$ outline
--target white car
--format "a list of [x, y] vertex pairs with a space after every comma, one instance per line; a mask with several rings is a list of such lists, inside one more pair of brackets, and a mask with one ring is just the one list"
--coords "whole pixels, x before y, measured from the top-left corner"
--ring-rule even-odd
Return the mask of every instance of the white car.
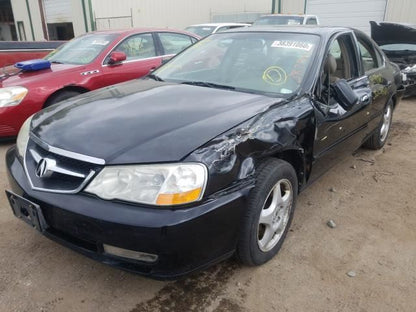
[[185, 28], [186, 31], [193, 33], [201, 37], [204, 37], [209, 35], [213, 33], [219, 32], [235, 28], [251, 26], [251, 24], [241, 23], [206, 23], [204, 24], [199, 24], [191, 25]]
[[264, 15], [258, 18], [253, 24], [253, 26], [262, 25], [319, 25], [319, 18], [315, 15], [306, 15], [284, 14], [267, 14], [269, 15]]

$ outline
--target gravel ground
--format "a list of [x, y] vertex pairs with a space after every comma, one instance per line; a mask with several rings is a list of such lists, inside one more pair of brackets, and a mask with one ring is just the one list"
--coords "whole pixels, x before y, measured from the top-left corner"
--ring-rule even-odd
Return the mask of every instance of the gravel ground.
[[[395, 113], [391, 134], [384, 149], [377, 152], [361, 149], [352, 156], [348, 156], [300, 195], [292, 227], [279, 255], [267, 264], [257, 268], [242, 267], [234, 261], [230, 260], [184, 279], [172, 282], [163, 282], [151, 280], [97, 263], [49, 240], [13, 217], [3, 191], [0, 192], [0, 311], [135, 311], [351, 311], [415, 311], [416, 303], [416, 190], [416, 100], [404, 100]], [[10, 144], [0, 145], [0, 189], [7, 188], [4, 160], [5, 153]]]

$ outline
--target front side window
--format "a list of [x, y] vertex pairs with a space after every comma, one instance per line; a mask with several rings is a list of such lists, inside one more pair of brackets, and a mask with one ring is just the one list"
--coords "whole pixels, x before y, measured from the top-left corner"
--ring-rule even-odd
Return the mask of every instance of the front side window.
[[246, 92], [260, 93], [280, 96], [293, 94], [300, 86], [311, 63], [319, 42], [319, 36], [306, 34], [282, 33], [217, 33], [197, 43], [153, 73], [162, 79], [171, 82], [195, 84], [214, 87], [234, 89]]
[[328, 52], [327, 61], [327, 70], [329, 71], [329, 75], [330, 83], [332, 83], [339, 79], [343, 79], [348, 80], [359, 76], [356, 57], [354, 51], [354, 45], [350, 34], [343, 34], [334, 39], [331, 44]]
[[132, 60], [137, 60], [146, 58], [155, 57], [156, 53], [154, 42], [152, 34], [147, 33], [145, 34], [140, 34], [131, 36], [126, 39], [117, 46], [114, 50], [116, 51], [125, 52], [127, 61]]
[[317, 92], [317, 94], [323, 104], [332, 106], [337, 103], [333, 95], [333, 90], [331, 85], [341, 80], [345, 80], [347, 81], [359, 77], [359, 73], [356, 53], [355, 48], [351, 34], [341, 34], [332, 40], [328, 51], [324, 60], [323, 67], [321, 74], [321, 80], [322, 84]]
[[159, 33], [159, 37], [163, 46], [164, 50], [164, 54], [176, 54], [180, 52], [192, 44], [193, 42], [191, 37], [187, 35], [174, 33]]
[[46, 59], [53, 63], [76, 64], [82, 65], [91, 63], [100, 53], [106, 49], [117, 36], [113, 34], [88, 34], [76, 38], [61, 46], [56, 50], [50, 53], [45, 59]]

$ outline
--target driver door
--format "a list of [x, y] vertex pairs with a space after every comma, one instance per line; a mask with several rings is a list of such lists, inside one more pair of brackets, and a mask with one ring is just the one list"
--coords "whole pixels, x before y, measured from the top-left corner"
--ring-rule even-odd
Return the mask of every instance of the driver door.
[[[360, 146], [365, 136], [365, 131], [367, 124], [369, 107], [371, 104], [371, 91], [368, 77], [360, 75], [361, 69], [358, 65], [358, 58], [352, 33], [343, 33], [332, 40], [324, 62], [321, 77], [321, 82], [317, 89], [318, 93], [316, 103], [316, 129], [313, 153], [313, 165], [311, 175], [311, 180], [317, 178], [333, 165], [340, 161], [342, 157], [352, 153]], [[356, 93], [358, 100], [353, 106], [349, 107], [339, 101], [333, 85], [341, 79], [346, 80], [349, 86]]]
[[157, 51], [153, 33], [142, 33], [140, 34], [136, 34], [128, 37], [119, 43], [113, 50], [123, 52], [126, 54], [126, 60], [118, 64], [109, 65], [109, 54], [104, 60], [102, 68], [102, 74], [100, 78], [104, 86], [142, 77], [148, 74], [152, 70], [160, 66], [161, 65], [162, 57]]

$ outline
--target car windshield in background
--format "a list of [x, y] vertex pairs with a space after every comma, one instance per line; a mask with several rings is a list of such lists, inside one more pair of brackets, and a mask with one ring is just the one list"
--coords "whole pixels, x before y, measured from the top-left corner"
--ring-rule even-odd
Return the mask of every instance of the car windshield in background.
[[307, 34], [281, 33], [265, 33], [253, 32], [251, 33], [223, 33], [215, 34], [197, 43], [154, 72], [154, 77], [170, 82], [183, 83], [215, 88], [234, 89], [238, 91], [264, 94], [274, 96], [291, 95], [299, 88], [310, 65], [318, 45], [319, 36]]
[[74, 64], [82, 65], [90, 63], [115, 39], [117, 35], [113, 34], [93, 34], [89, 35], [85, 35], [72, 40], [58, 48], [58, 49], [52, 52], [44, 58], [53, 63]]
[[383, 45], [380, 47], [384, 50], [389, 51], [416, 51], [416, 45], [414, 44], [389, 44], [385, 45]]
[[201, 37], [205, 37], [209, 35], [214, 31], [216, 27], [212, 26], [191, 26], [184, 29], [187, 31], [195, 34]]
[[254, 22], [252, 26], [259, 25], [302, 25], [303, 23], [304, 18], [303, 17], [293, 16], [263, 16], [265, 17], [261, 17]]

